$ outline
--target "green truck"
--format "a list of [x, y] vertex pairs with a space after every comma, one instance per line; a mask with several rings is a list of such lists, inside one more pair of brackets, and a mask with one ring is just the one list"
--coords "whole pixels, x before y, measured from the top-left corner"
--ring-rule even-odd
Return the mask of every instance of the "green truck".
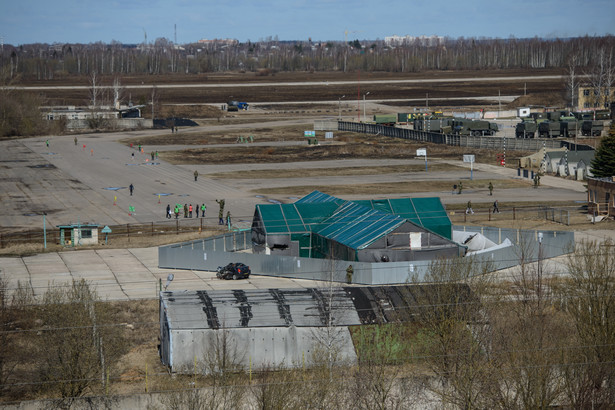
[[537, 129], [537, 125], [536, 121], [532, 118], [524, 118], [522, 122], [516, 124], [515, 130], [515, 134], [516, 138], [534, 138], [536, 134]]
[[491, 136], [495, 134], [498, 130], [498, 124], [484, 120], [459, 119], [455, 118], [452, 123], [453, 133], [459, 135], [486, 136]]

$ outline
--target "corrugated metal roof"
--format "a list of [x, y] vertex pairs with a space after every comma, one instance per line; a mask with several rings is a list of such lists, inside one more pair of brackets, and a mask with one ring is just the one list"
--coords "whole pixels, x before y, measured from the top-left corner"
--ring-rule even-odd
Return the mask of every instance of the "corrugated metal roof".
[[362, 200], [352, 201], [361, 205], [399, 216], [440, 235], [450, 239], [452, 238], [452, 224], [439, 197], [427, 197], [425, 198], [404, 198], [392, 199]]
[[353, 202], [348, 201], [338, 208], [334, 214], [328, 218], [324, 220], [320, 226], [313, 230], [318, 234], [354, 249], [364, 249], [379, 238], [400, 226], [405, 222], [401, 217], [369, 208]]
[[330, 202], [334, 202], [341, 205], [345, 200], [323, 193], [317, 190], [315, 190], [309, 194], [299, 199], [294, 203], [317, 203]]
[[[326, 327], [329, 323], [333, 326], [346, 326], [366, 324], [415, 321], [421, 312], [421, 305], [432, 302], [435, 294], [442, 285], [425, 285], [416, 285], [365, 287], [347, 287], [292, 289], [218, 290], [212, 291], [173, 291], [161, 292], [162, 304], [165, 310], [170, 330], [269, 327]], [[453, 292], [446, 292], [454, 298], [450, 303], [462, 303], [474, 299], [467, 285], [447, 284], [459, 288]], [[438, 299], [439, 303], [446, 302]]]

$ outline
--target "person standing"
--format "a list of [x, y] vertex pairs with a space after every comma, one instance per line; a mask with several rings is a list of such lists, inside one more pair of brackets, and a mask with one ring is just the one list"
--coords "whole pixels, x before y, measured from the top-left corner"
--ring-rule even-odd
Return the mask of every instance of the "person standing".
[[498, 200], [495, 200], [493, 204], [493, 213], [500, 213], [499, 208]]
[[196, 204], [194, 208], [195, 212], [195, 217], [198, 218], [199, 216], [199, 208], [200, 210], [199, 204]]
[[167, 219], [171, 218], [171, 208], [169, 203], [166, 208], [166, 211], [165, 216]]
[[184, 204], [184, 218], [187, 218], [188, 214], [188, 208], [187, 204]]
[[471, 201], [468, 201], [466, 211], [466, 212], [464, 213], [469, 214], [467, 213], [474, 214], [474, 212], [472, 208], [472, 204]]
[[46, 142], [46, 146], [49, 147], [49, 139], [47, 139]]
[[350, 264], [346, 270], [346, 282], [351, 285], [353, 276], [354, 271], [352, 265], [351, 266]]
[[179, 205], [176, 205], [175, 210], [175, 219], [177, 220], [179, 216], [180, 210], [180, 209]]
[[204, 203], [201, 205], [202, 217], [205, 217], [206, 215], [206, 204]]
[[488, 187], [489, 191], [489, 195], [492, 196], [492, 193], [494, 188], [492, 183], [490, 180]]
[[74, 145], [77, 146], [78, 144], [78, 140], [76, 136], [74, 138]]
[[191, 203], [189, 206], [189, 217], [192, 218], [193, 214], [193, 207]]
[[225, 199], [217, 200], [218, 199], [214, 200], [219, 204], [219, 225], [223, 225], [224, 224], [224, 220], [223, 219], [224, 213]]
[[130, 195], [131, 196], [133, 195], [134, 187], [132, 183], [131, 183], [129, 187]]
[[231, 215], [230, 211], [227, 211], [226, 218], [226, 223], [229, 230], [231, 229], [231, 224], [232, 226], [231, 219]]
[[194, 181], [196, 182], [198, 178], [198, 172], [196, 169], [194, 172]]
[[458, 185], [458, 194], [461, 194], [463, 189], [463, 186], [461, 180]]

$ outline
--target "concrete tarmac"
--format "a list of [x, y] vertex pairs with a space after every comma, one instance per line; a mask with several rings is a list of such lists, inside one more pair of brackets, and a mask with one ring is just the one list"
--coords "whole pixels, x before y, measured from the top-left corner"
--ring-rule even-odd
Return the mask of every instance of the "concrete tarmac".
[[[58, 136], [49, 138], [51, 146], [46, 146], [45, 137], [0, 142], [0, 225], [5, 230], [41, 228], [45, 211], [48, 232], [61, 224], [90, 222], [105, 225], [165, 221], [166, 204], [207, 204], [209, 218], [206, 223], [216, 224], [218, 209], [215, 199], [226, 198], [226, 209], [234, 215], [233, 225], [243, 228], [250, 227], [255, 205], [260, 203], [291, 202], [297, 199], [284, 196], [270, 197], [257, 195], [252, 191], [263, 188], [294, 185], [314, 185], [323, 190], [327, 185], [425, 181], [444, 179], [466, 181], [470, 180], [470, 163], [429, 158], [429, 164], [443, 162], [465, 167], [466, 172], [433, 172], [399, 173], [365, 176], [336, 176], [314, 179], [307, 177], [260, 180], [250, 179], [207, 179], [206, 174], [222, 172], [248, 173], [255, 169], [299, 170], [303, 169], [424, 164], [424, 159], [412, 158], [405, 160], [342, 160], [273, 164], [195, 165], [176, 166], [157, 159], [151, 160], [150, 152], [186, 148], [182, 146], [144, 146], [144, 153], [116, 142], [121, 139], [169, 132], [165, 130], [145, 130], [140, 131], [77, 135], [78, 145], [74, 144], [74, 136]], [[158, 268], [157, 248], [141, 249], [118, 249], [78, 250], [48, 253], [20, 258], [0, 257], [0, 270], [13, 288], [18, 281], [29, 283], [39, 295], [51, 284], [61, 284], [72, 279], [85, 278], [93, 283], [102, 297], [110, 300], [156, 298], [160, 279], [165, 283], [168, 273], [176, 274], [170, 289], [301, 287], [319, 286], [317, 282], [263, 277], [253, 277], [245, 281], [220, 281], [210, 272], [164, 270]], [[543, 176], [540, 189], [533, 189], [531, 180], [525, 180], [527, 188], [499, 189], [497, 181], [503, 178], [518, 178], [516, 169], [474, 163], [472, 178], [494, 180], [494, 196], [490, 197], [486, 189], [465, 189], [460, 196], [449, 191], [412, 194], [412, 196], [440, 196], [444, 203], [488, 202], [498, 199], [503, 208], [508, 201], [570, 200], [582, 202], [586, 200], [584, 183]], [[378, 197], [408, 197], [407, 193], [401, 192]], [[365, 199], [365, 195], [354, 195], [344, 199]], [[194, 181], [193, 170], [199, 170], [199, 181]], [[288, 144], [284, 142], [258, 143], [263, 145]], [[131, 183], [135, 187], [133, 195], [127, 190]], [[133, 206], [136, 212], [129, 214], [129, 206]]]

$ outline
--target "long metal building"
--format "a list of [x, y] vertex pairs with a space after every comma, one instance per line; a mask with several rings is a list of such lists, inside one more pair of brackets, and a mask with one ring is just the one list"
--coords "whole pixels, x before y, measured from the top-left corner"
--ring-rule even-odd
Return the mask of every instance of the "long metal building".
[[[325, 345], [334, 345], [336, 360], [356, 364], [357, 356], [348, 326], [372, 324], [398, 323], [418, 320], [426, 309], [419, 306], [432, 305], [441, 285], [420, 285], [361, 287], [325, 287], [320, 288], [195, 291], [160, 292], [160, 351], [162, 362], [176, 373], [206, 373], [219, 370], [215, 368], [220, 362], [231, 363], [235, 369], [259, 369], [271, 366], [298, 367], [311, 365]], [[450, 303], [466, 306], [472, 296], [467, 285], [449, 285], [458, 287]], [[230, 357], [220, 358], [222, 352]]]

